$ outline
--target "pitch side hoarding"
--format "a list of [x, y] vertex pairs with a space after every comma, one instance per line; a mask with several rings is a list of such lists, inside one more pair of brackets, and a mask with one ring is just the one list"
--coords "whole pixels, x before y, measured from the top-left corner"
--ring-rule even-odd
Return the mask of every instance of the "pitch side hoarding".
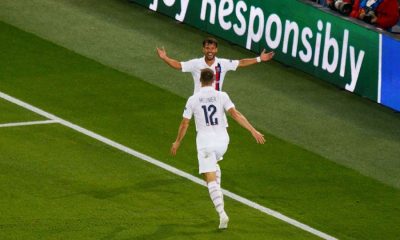
[[392, 108], [400, 112], [400, 40], [391, 38], [391, 37], [382, 34], [382, 52], [381, 75], [381, 86], [380, 97], [379, 102], [384, 105]]
[[277, 53], [275, 59], [283, 63], [297, 68], [323, 79], [349, 91], [378, 102], [379, 46], [379, 33], [372, 31], [354, 23], [323, 11], [313, 6], [298, 0], [162, 0], [131, 0], [152, 10], [157, 11], [214, 35], [258, 53], [264, 48], [268, 50], [273, 50]]

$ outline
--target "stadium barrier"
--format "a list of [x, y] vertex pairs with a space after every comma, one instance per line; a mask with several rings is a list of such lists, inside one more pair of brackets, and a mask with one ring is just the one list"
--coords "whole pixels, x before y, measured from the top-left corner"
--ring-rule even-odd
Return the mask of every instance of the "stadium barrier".
[[275, 59], [285, 64], [299, 69], [338, 86], [396, 110], [400, 110], [400, 78], [395, 69], [399, 69], [400, 42], [390, 36], [341, 17], [299, 0], [278, 1], [274, 0], [136, 0], [130, 0], [158, 12], [214, 35], [252, 51], [259, 53], [265, 48], [276, 52]]
[[382, 48], [381, 46], [382, 52], [381, 77], [381, 96], [378, 102], [395, 110], [400, 111], [400, 48], [400, 41], [385, 35], [382, 35]]

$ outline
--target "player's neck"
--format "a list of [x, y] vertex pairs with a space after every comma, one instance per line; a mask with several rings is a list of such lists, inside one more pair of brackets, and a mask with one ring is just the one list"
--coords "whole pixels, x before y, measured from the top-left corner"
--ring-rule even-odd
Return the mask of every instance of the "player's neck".
[[205, 55], [204, 59], [206, 63], [208, 66], [212, 66], [213, 65], [215, 61], [215, 56], [212, 60], [208, 60], [206, 56]]
[[202, 88], [207, 87], [212, 87], [212, 83], [208, 84], [205, 85], [203, 83], [201, 86]]

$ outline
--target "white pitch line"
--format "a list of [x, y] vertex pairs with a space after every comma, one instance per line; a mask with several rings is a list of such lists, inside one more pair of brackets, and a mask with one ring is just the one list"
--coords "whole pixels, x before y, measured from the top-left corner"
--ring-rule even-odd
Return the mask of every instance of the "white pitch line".
[[[206, 186], [205, 182], [199, 178], [185, 172], [162, 162], [144, 154], [136, 151], [132, 149], [100, 135], [77, 125], [62, 119], [50, 113], [44, 111], [40, 109], [22, 101], [4, 93], [0, 92], [0, 97], [8, 101], [45, 117], [53, 120], [65, 126], [104, 143], [129, 154], [166, 170], [177, 175], [185, 178], [202, 186]], [[245, 198], [230, 192], [228, 190], [222, 189], [223, 193], [227, 196], [241, 203], [281, 220], [294, 226], [326, 240], [336, 240], [338, 239], [297, 221], [269, 208], [265, 207]]]
[[54, 120], [45, 120], [41, 121], [36, 121], [22, 122], [10, 123], [0, 124], [0, 128], [10, 127], [21, 126], [36, 125], [43, 124], [47, 124], [58, 123], [58, 121]]

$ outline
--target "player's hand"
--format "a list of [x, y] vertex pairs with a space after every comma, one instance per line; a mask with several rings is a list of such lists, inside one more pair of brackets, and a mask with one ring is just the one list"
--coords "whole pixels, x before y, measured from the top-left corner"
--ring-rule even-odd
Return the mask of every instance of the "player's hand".
[[164, 47], [160, 48], [157, 47], [157, 52], [159, 56], [161, 59], [165, 59], [167, 56], [167, 54]]
[[266, 140], [265, 141], [264, 135], [259, 132], [255, 130], [255, 131], [252, 132], [253, 137], [255, 138], [258, 144], [264, 144]]
[[179, 142], [174, 142], [171, 147], [170, 152], [172, 156], [175, 156], [179, 148], [180, 144]]
[[260, 58], [262, 62], [265, 62], [270, 60], [274, 57], [275, 53], [273, 51], [266, 53], [266, 49], [264, 49], [260, 55]]

